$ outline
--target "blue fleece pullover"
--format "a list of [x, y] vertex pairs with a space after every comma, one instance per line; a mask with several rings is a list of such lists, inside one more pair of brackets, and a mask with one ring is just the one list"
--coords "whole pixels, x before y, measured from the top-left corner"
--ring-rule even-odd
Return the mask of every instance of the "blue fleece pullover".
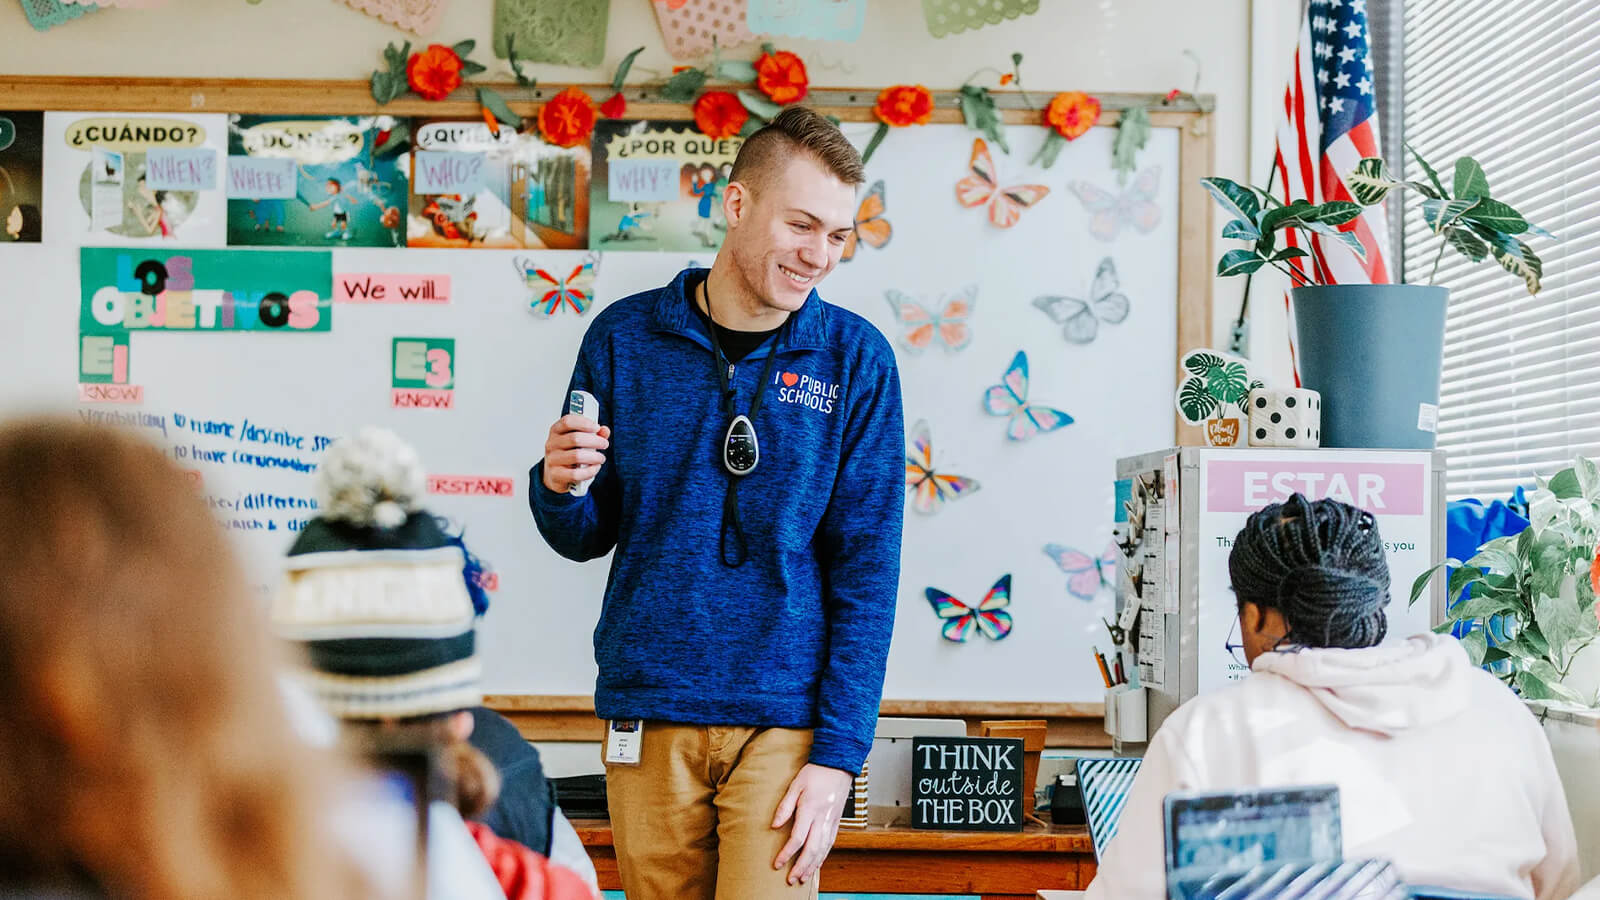
[[616, 301], [596, 317], [583, 340], [570, 386], [596, 396], [600, 422], [613, 430], [605, 464], [584, 497], [553, 493], [543, 485], [542, 461], [531, 472], [530, 503], [541, 534], [560, 555], [582, 562], [615, 550], [594, 645], [598, 666], [595, 708], [601, 718], [815, 729], [809, 761], [858, 774], [872, 744], [897, 596], [904, 494], [901, 391], [893, 352], [884, 337], [864, 318], [811, 296], [777, 335], [734, 366], [735, 408], [745, 414], [774, 344], [778, 355], [757, 416], [760, 464], [738, 487], [738, 504], [750, 554], [744, 565], [731, 569], [719, 560], [719, 533], [728, 478], [720, 459], [728, 420], [721, 403], [709, 337], [688, 296], [707, 271], [691, 268], [667, 286]]

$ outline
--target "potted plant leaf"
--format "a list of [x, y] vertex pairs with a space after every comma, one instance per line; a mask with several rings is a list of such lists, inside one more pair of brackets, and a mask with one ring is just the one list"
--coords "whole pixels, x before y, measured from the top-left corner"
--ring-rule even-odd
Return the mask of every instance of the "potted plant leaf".
[[1392, 178], [1380, 158], [1363, 159], [1345, 179], [1355, 200], [1313, 204], [1302, 199], [1285, 205], [1265, 191], [1220, 178], [1202, 179], [1202, 184], [1233, 218], [1223, 227], [1223, 237], [1246, 240], [1248, 247], [1227, 251], [1218, 262], [1217, 275], [1250, 274], [1269, 264], [1289, 276], [1297, 339], [1297, 365], [1302, 385], [1322, 394], [1322, 446], [1425, 449], [1434, 447], [1448, 289], [1430, 284], [1327, 284], [1321, 267], [1300, 262], [1311, 255], [1299, 247], [1279, 247], [1280, 233], [1293, 228], [1319, 238], [1323, 246], [1338, 242], [1364, 262], [1369, 252], [1351, 226], [1365, 207], [1381, 202], [1392, 189], [1409, 189], [1423, 194], [1422, 214], [1431, 231], [1441, 236], [1440, 254], [1452, 247], [1477, 262], [1492, 254], [1503, 267], [1522, 278], [1530, 294], [1538, 291], [1542, 264], [1523, 238], [1530, 234], [1550, 235], [1526, 222], [1514, 209], [1490, 197], [1487, 179], [1478, 163], [1466, 156], [1455, 162], [1453, 184], [1448, 190], [1428, 163], [1411, 150], [1428, 181], [1412, 182]]
[[1488, 541], [1465, 563], [1449, 558], [1416, 579], [1409, 602], [1416, 603], [1432, 579], [1454, 566], [1448, 580], [1446, 621], [1434, 630], [1457, 633], [1473, 662], [1487, 667], [1527, 700], [1558, 700], [1596, 706], [1592, 685], [1579, 689], [1566, 683], [1576, 657], [1600, 635], [1600, 622], [1595, 613], [1596, 595], [1591, 573], [1600, 532], [1600, 467], [1582, 457], [1547, 481], [1539, 478], [1529, 498], [1529, 526], [1518, 534]]

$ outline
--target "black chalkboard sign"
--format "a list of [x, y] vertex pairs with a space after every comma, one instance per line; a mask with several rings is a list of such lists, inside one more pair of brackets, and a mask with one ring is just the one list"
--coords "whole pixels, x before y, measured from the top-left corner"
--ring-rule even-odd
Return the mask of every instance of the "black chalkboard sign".
[[913, 739], [912, 792], [912, 825], [917, 828], [948, 830], [1022, 831], [1024, 822], [1023, 783], [1024, 761], [1023, 740], [1012, 738], [918, 738]]

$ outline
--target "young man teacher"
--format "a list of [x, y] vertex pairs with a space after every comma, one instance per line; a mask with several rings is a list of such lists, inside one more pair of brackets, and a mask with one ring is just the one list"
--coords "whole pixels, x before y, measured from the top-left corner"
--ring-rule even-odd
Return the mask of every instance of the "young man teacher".
[[570, 386], [598, 400], [597, 420], [566, 414], [550, 428], [542, 461], [532, 469], [530, 504], [542, 536], [562, 555], [581, 562], [615, 550], [596, 639], [596, 713], [607, 721], [607, 789], [620, 873], [629, 900], [724, 900], [817, 895], [817, 872], [834, 841], [845, 800], [872, 744], [897, 594], [904, 488], [901, 392], [892, 348], [866, 319], [823, 301], [814, 289], [836, 266], [853, 231], [857, 187], [864, 181], [861, 157], [831, 122], [808, 108], [791, 107], [743, 143], [721, 200], [727, 234], [711, 270], [685, 269], [669, 285], [614, 302], [596, 317], [582, 342]]

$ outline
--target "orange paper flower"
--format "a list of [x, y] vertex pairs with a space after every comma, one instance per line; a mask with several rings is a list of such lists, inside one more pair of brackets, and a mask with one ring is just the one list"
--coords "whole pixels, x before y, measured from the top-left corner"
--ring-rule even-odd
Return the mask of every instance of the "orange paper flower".
[[694, 120], [700, 131], [710, 137], [719, 139], [736, 136], [741, 132], [749, 117], [749, 113], [737, 96], [727, 91], [710, 91], [701, 95], [693, 105]]
[[1011, 84], [1014, 79], [1014, 74], [1010, 73], [1006, 73], [1001, 75], [999, 83], [1003, 86]]
[[622, 117], [626, 110], [626, 102], [624, 97], [619, 91], [599, 106], [601, 113], [607, 117], [614, 119]]
[[1081, 92], [1074, 91], [1057, 94], [1051, 101], [1046, 110], [1045, 120], [1061, 137], [1071, 140], [1081, 136], [1098, 121], [1101, 109], [1100, 102], [1095, 98]]
[[434, 44], [410, 57], [407, 63], [407, 81], [411, 90], [427, 100], [441, 100], [458, 87], [462, 81], [462, 60], [451, 47], [439, 44]]
[[808, 76], [803, 62], [796, 54], [786, 51], [778, 51], [774, 53], [765, 53], [756, 60], [757, 86], [771, 101], [781, 105], [797, 102], [805, 97], [808, 86]]
[[587, 93], [575, 87], [568, 87], [542, 106], [538, 115], [538, 124], [540, 132], [546, 142], [561, 147], [573, 147], [587, 142], [594, 129], [597, 111], [593, 102]]
[[896, 127], [926, 124], [930, 119], [933, 107], [933, 100], [928, 89], [920, 85], [897, 85], [882, 90], [878, 95], [873, 111], [875, 116], [883, 123]]
[[[1597, 597], [1600, 597], [1600, 547], [1597, 547], [1594, 559], [1591, 564], [1590, 573], [1591, 586]], [[1594, 609], [1597, 619], [1600, 619], [1600, 600], [1597, 600]]]

